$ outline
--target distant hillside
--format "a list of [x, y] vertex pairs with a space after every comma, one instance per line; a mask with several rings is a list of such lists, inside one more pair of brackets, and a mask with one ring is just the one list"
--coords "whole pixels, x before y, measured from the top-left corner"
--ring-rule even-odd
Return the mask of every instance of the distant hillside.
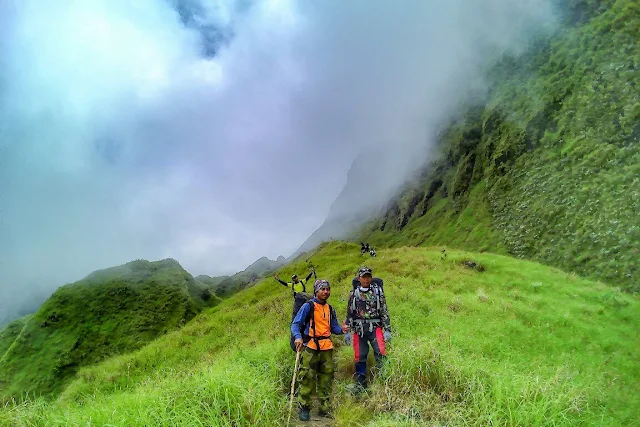
[[218, 297], [228, 297], [247, 287], [265, 275], [270, 273], [286, 263], [286, 259], [281, 255], [276, 261], [270, 260], [266, 257], [263, 257], [257, 260], [243, 271], [235, 274], [219, 282], [217, 285], [213, 286], [213, 289]]
[[79, 367], [98, 362], [113, 355], [137, 349], [161, 335], [186, 323], [205, 307], [214, 305], [217, 301], [205, 286], [197, 282], [175, 260], [168, 259], [156, 262], [138, 260], [120, 266], [97, 271], [77, 282], [60, 287], [41, 307], [33, 316], [14, 321], [0, 331], [0, 351], [0, 396], [13, 396], [24, 392], [39, 393], [58, 392]]
[[196, 280], [206, 286], [211, 290], [214, 290], [217, 285], [226, 279], [231, 277], [226, 275], [220, 276], [211, 277], [207, 275], [200, 275], [194, 278], [196, 279]]
[[270, 260], [266, 257], [262, 257], [249, 266], [244, 270], [247, 272], [251, 272], [259, 275], [263, 275], [272, 272], [284, 264], [285, 264], [286, 260], [283, 256], [279, 256], [275, 261]]
[[487, 75], [491, 85], [488, 97], [482, 104], [471, 107], [441, 133], [438, 154], [420, 176], [408, 184], [403, 192], [389, 202], [384, 212], [350, 237], [354, 240], [366, 240], [377, 245], [395, 246], [439, 244], [473, 250], [484, 250], [536, 260], [635, 291], [640, 291], [640, 220], [640, 57], [640, 3], [633, 0], [583, 1], [572, 1], [566, 20], [575, 27], [561, 30], [551, 38], [537, 41], [525, 54], [516, 59], [507, 57]]

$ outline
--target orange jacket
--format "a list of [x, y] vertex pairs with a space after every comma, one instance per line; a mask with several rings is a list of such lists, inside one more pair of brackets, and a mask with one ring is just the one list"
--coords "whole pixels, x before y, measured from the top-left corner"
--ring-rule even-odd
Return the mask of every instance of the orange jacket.
[[[343, 333], [336, 317], [335, 310], [327, 303], [321, 304], [315, 297], [312, 300], [304, 304], [298, 312], [291, 325], [291, 331], [295, 339], [302, 338], [303, 332], [305, 336], [303, 340], [309, 339], [306, 345], [312, 349], [318, 349], [317, 343], [319, 345], [319, 350], [328, 350], [334, 348], [330, 338], [330, 334], [342, 335]], [[311, 313], [311, 306], [313, 306], [313, 313]]]

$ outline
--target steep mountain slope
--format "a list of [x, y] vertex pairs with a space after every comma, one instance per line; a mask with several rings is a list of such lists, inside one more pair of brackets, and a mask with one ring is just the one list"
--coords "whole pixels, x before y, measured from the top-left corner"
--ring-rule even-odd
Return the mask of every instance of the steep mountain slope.
[[394, 169], [387, 167], [378, 167], [386, 154], [383, 150], [371, 147], [355, 158], [347, 175], [347, 183], [332, 205], [326, 219], [320, 227], [293, 253], [292, 257], [312, 249], [323, 242], [335, 239], [343, 239], [367, 221], [376, 216], [397, 188], [398, 184], [392, 177]]
[[0, 342], [3, 348], [7, 347], [0, 359], [0, 396], [15, 396], [26, 392], [38, 394], [56, 392], [62, 389], [68, 379], [73, 376], [79, 367], [96, 363], [113, 355], [134, 350], [176, 327], [183, 325], [205, 307], [210, 306], [215, 302], [208, 290], [194, 280], [175, 260], [167, 259], [156, 262], [138, 260], [120, 266], [94, 272], [82, 280], [59, 288], [33, 316], [13, 322], [0, 332]]
[[[370, 263], [376, 275], [384, 278], [394, 334], [388, 364], [373, 382], [369, 398], [358, 400], [351, 397], [348, 390], [353, 370], [353, 352], [336, 337], [335, 425], [609, 425], [630, 425], [640, 417], [640, 369], [636, 362], [639, 355], [640, 298], [536, 263], [490, 254], [478, 254], [448, 250], [445, 257], [439, 248], [401, 248], [381, 250], [376, 259], [361, 257], [358, 245], [336, 242], [324, 246], [309, 258], [332, 284], [331, 302], [343, 319], [351, 277], [363, 261]], [[11, 403], [0, 414], [0, 425], [70, 425], [285, 425], [294, 358], [288, 344], [291, 298], [289, 292], [266, 279], [203, 312], [183, 328], [159, 338], [138, 351], [83, 368], [56, 401], [35, 400]], [[283, 276], [305, 268], [302, 260], [279, 271]], [[468, 268], [469, 260], [485, 268]]]
[[401, 194], [389, 203], [385, 214], [374, 220], [352, 237], [380, 245], [441, 244], [469, 249], [486, 250], [537, 260], [636, 291], [640, 291], [640, 271], [637, 260], [640, 255], [640, 82], [640, 3], [633, 0], [601, 1], [570, 1], [574, 8], [569, 18], [578, 27], [561, 30], [551, 39], [538, 41], [526, 54], [516, 59], [507, 58], [488, 75], [493, 84], [485, 104], [474, 106], [441, 134], [438, 158], [427, 167], [421, 177], [410, 183]]

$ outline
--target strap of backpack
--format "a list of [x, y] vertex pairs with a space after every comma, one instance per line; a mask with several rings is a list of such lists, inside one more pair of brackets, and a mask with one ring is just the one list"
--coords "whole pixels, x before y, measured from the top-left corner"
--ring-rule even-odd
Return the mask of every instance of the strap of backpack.
[[315, 318], [315, 305], [312, 299], [310, 301], [305, 304], [309, 304], [310, 308], [308, 316], [309, 320], [310, 327], [313, 331], [313, 335], [315, 335], [311, 338], [313, 339], [316, 345], [316, 350], [320, 350], [319, 340], [318, 340], [316, 331]]
[[[313, 337], [311, 337], [314, 341], [316, 345], [316, 349], [320, 351], [320, 346], [319, 341], [321, 340], [330, 339], [327, 337], [317, 337], [314, 314], [315, 314], [315, 305], [312, 299], [306, 303], [310, 306], [310, 309], [305, 320], [305, 324], [308, 322], [310, 325], [310, 329], [313, 330]], [[331, 305], [327, 304], [329, 305], [330, 317], [330, 323], [333, 318], [337, 318], [335, 311]]]
[[[316, 332], [315, 325], [315, 320], [313, 320], [314, 341], [316, 345], [317, 350], [320, 350], [319, 340], [323, 340], [330, 339], [330, 337], [318, 337]], [[331, 324], [331, 319], [337, 317], [335, 312], [333, 308], [330, 304], [326, 303], [329, 307], [330, 315], [329, 324]], [[315, 306], [313, 302], [310, 303], [313, 305], [313, 309], [315, 310]]]
[[358, 288], [356, 288], [353, 293], [352, 308], [351, 306], [352, 311], [356, 311], [357, 309], [357, 300], [361, 299], [360, 298], [360, 293]]
[[310, 309], [305, 319], [305, 325], [310, 322], [311, 317], [312, 318], [314, 309], [313, 302], [312, 300], [309, 300], [303, 304], [308, 305], [310, 305]]
[[[310, 324], [309, 328], [314, 331], [314, 336], [316, 335], [315, 330], [314, 314], [315, 308], [313, 301], [314, 300], [310, 300], [306, 302], [305, 301], [305, 305], [309, 305], [309, 310], [305, 319], [305, 326], [308, 322]], [[319, 349], [319, 344], [317, 339], [313, 339], [316, 343], [317, 348]], [[306, 336], [310, 338], [308, 335]]]
[[320, 350], [319, 340], [318, 339], [316, 331], [315, 312], [315, 306], [312, 301], [312, 309], [314, 310], [312, 318], [313, 330], [314, 337], [313, 338], [316, 345], [316, 350]]

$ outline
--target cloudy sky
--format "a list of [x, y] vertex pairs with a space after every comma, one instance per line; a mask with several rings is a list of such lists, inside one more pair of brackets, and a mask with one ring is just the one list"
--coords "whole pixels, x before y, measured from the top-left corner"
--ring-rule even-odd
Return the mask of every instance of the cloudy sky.
[[482, 70], [503, 52], [520, 53], [531, 35], [553, 25], [549, 0], [417, 0], [413, 1], [175, 0], [0, 0], [0, 321], [50, 293], [56, 286], [80, 279], [92, 271], [138, 259], [176, 258], [190, 273], [216, 275], [237, 272], [261, 256], [288, 256], [320, 225], [344, 184], [351, 162], [360, 151], [372, 146], [396, 147], [398, 177], [427, 158], [434, 131], [470, 96], [483, 93]]

